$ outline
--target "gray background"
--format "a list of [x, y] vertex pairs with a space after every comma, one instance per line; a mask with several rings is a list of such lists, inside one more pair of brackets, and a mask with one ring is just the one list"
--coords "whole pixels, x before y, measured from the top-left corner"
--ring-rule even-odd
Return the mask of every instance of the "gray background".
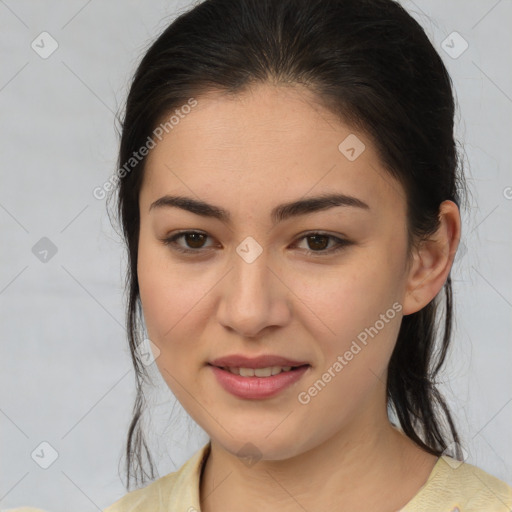
[[[103, 184], [115, 169], [117, 145], [114, 114], [124, 102], [130, 77], [143, 51], [177, 13], [187, 9], [191, 2], [98, 0], [48, 1], [0, 0], [0, 127], [0, 224], [1, 406], [0, 509], [30, 504], [56, 512], [99, 510], [125, 494], [118, 472], [134, 395], [134, 383], [124, 331], [123, 280], [125, 258], [121, 241], [108, 222], [105, 201], [93, 198], [92, 189]], [[464, 439], [468, 461], [512, 484], [511, 436], [512, 412], [511, 332], [512, 284], [512, 183], [510, 143], [512, 128], [512, 74], [508, 57], [512, 43], [512, 4], [511, 0], [403, 1], [404, 5], [425, 28], [446, 63], [453, 78], [460, 107], [456, 131], [465, 148], [465, 163], [472, 194], [470, 210], [464, 212], [463, 248], [454, 268], [457, 325], [454, 344], [442, 384]], [[161, 476], [176, 469], [207, 440], [205, 433], [190, 420], [157, 375], [150, 420], [154, 451]], [[42, 31], [48, 31], [60, 46], [45, 60], [30, 45]], [[455, 30], [470, 44], [467, 50], [455, 59], [444, 51], [442, 42]], [[45, 440], [59, 455], [49, 469], [42, 469], [30, 455]], [[58, 250], [43, 263], [31, 250], [42, 237], [48, 237]], [[447, 38], [452, 53], [460, 53], [462, 40]], [[44, 456], [34, 457], [42, 464], [52, 451], [43, 447]]]

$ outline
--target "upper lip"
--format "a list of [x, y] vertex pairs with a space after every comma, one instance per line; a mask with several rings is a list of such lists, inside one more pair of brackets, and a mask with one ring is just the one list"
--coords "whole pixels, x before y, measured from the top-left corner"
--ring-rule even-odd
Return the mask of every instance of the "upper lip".
[[276, 366], [284, 367], [289, 366], [295, 367], [296, 366], [302, 366], [308, 364], [307, 362], [303, 361], [294, 360], [275, 355], [263, 355], [251, 358], [241, 355], [230, 355], [210, 361], [209, 364], [214, 366], [226, 368], [250, 368], [254, 369], [271, 367]]

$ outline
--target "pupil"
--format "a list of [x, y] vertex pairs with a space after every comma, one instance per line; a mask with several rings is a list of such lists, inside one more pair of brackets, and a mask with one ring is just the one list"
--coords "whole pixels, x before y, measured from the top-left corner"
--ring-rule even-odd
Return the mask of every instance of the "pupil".
[[[328, 237], [324, 235], [312, 235], [308, 237], [310, 241], [314, 240], [313, 244], [313, 248], [309, 243], [310, 248], [315, 249], [325, 249], [327, 244], [326, 243], [321, 243], [321, 241], [318, 247], [318, 243], [317, 243], [319, 239], [324, 241], [325, 242], [328, 240]], [[316, 248], [315, 246], [316, 243]]]
[[[198, 233], [188, 233], [190, 234], [186, 235], [187, 240], [187, 244], [194, 248], [200, 248], [201, 246], [201, 242], [205, 242], [199, 237], [204, 237], [205, 235]], [[191, 238], [192, 238], [192, 242], [191, 244], [189, 243]], [[198, 245], [194, 245], [194, 243], [196, 244]]]

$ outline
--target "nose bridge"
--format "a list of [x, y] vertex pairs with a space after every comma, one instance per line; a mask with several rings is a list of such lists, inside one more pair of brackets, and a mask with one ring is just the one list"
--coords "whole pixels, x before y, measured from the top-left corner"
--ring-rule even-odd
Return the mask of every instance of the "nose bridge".
[[281, 324], [286, 321], [288, 313], [285, 301], [285, 295], [279, 286], [279, 280], [275, 277], [271, 268], [273, 264], [269, 260], [269, 253], [253, 238], [249, 236], [238, 245], [233, 260], [233, 268], [228, 277], [228, 286], [224, 288], [219, 311], [219, 319], [224, 325], [228, 326], [246, 336], [254, 336], [267, 326]]
[[253, 302], [253, 308], [259, 307], [263, 307], [265, 302], [269, 300], [271, 293], [271, 285], [269, 277], [271, 273], [268, 267], [269, 263], [268, 252], [251, 236], [247, 236], [236, 248], [236, 255], [234, 258], [234, 270], [232, 278], [232, 293], [237, 296], [238, 304], [246, 308]]

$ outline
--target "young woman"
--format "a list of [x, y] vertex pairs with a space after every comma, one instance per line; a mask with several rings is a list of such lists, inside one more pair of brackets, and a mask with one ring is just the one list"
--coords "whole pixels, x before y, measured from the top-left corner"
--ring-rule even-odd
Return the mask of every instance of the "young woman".
[[210, 441], [178, 470], [118, 499], [107, 511], [302, 511], [345, 510], [448, 512], [505, 511], [512, 507], [512, 488], [488, 473], [461, 460], [456, 426], [434, 383], [451, 340], [452, 308], [450, 272], [460, 237], [460, 207], [464, 185], [453, 135], [454, 104], [449, 74], [421, 27], [393, 0], [206, 0], [176, 19], [151, 46], [137, 69], [128, 97], [122, 130], [116, 194], [129, 256], [129, 340], [139, 391], [127, 444], [127, 479], [141, 485], [156, 478], [139, 420], [145, 404], [143, 387], [146, 369], [141, 348], [145, 329], [160, 373], [188, 413], [208, 434]]

